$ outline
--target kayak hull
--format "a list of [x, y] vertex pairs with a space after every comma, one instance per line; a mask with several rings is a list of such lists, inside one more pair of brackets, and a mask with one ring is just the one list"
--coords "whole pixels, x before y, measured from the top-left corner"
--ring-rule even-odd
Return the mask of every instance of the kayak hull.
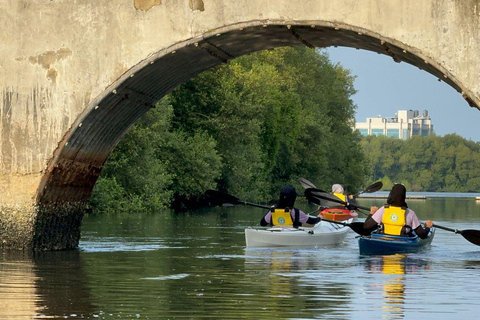
[[358, 217], [358, 213], [352, 210], [340, 209], [335, 209], [331, 208], [333, 209], [325, 209], [320, 212], [320, 216], [325, 219], [336, 221], [343, 221]]
[[344, 226], [322, 221], [311, 227], [301, 227], [297, 228], [289, 227], [274, 227], [267, 229], [261, 229], [249, 228], [245, 229], [246, 248], [252, 248], [287, 247], [306, 248], [314, 248], [332, 246], [336, 245], [342, 242], [350, 230], [350, 228]]
[[359, 249], [361, 255], [390, 255], [400, 253], [414, 253], [429, 247], [434, 237], [435, 232], [435, 228], [432, 228], [429, 235], [426, 239], [422, 239], [417, 236], [415, 237], [409, 237], [395, 236], [380, 234], [373, 234], [370, 236], [363, 236], [358, 239]]

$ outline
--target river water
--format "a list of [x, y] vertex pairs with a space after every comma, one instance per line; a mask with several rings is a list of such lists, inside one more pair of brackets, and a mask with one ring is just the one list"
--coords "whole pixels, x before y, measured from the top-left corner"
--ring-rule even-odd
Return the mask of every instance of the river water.
[[[359, 256], [356, 235], [351, 231], [342, 244], [329, 248], [307, 249], [245, 249], [244, 228], [256, 226], [265, 211], [252, 207], [237, 206], [209, 208], [176, 214], [169, 211], [156, 214], [87, 215], [83, 222], [80, 248], [75, 251], [35, 253], [8, 251], [0, 253], [0, 319], [420, 319], [477, 319], [480, 294], [480, 248], [452, 232], [437, 230], [431, 248], [416, 254], [388, 256]], [[409, 206], [416, 211], [421, 220], [431, 219], [443, 226], [460, 229], [480, 229], [480, 203], [473, 198], [434, 198], [424, 200], [408, 200]], [[382, 205], [384, 199], [358, 199], [360, 206]], [[311, 208], [306, 203], [297, 202], [297, 206], [308, 212]]]

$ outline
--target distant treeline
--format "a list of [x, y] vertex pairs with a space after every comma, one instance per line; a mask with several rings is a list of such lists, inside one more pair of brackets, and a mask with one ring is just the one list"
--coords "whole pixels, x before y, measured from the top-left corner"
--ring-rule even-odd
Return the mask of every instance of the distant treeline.
[[326, 52], [301, 47], [270, 50], [242, 57], [201, 74], [180, 86], [158, 103], [157, 107], [149, 112], [127, 133], [108, 160], [94, 189], [90, 204], [95, 212], [140, 211], [150, 212], [163, 208], [197, 203], [208, 188], [225, 191], [245, 200], [263, 202], [277, 199], [280, 186], [290, 183], [302, 190], [296, 179], [303, 177], [315, 182], [319, 188], [329, 190], [332, 183], [343, 183], [352, 191], [366, 185], [368, 166], [360, 144], [361, 136], [351, 130], [356, 109], [350, 97], [355, 93], [353, 85], [354, 77], [340, 65], [331, 63]]
[[361, 143], [364, 151], [369, 160], [372, 180], [383, 180], [385, 190], [391, 189], [393, 183], [402, 183], [406, 186], [408, 191], [467, 192], [480, 192], [480, 144], [464, 138], [455, 134], [450, 134], [442, 137], [432, 135], [424, 137], [415, 136], [407, 140], [401, 140], [393, 138], [370, 136], [364, 137]]

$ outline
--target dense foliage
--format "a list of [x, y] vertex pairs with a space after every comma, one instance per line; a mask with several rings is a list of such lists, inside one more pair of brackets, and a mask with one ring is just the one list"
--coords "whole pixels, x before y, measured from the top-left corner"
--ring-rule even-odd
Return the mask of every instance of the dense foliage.
[[369, 136], [362, 139], [362, 145], [365, 153], [371, 164], [371, 170], [372, 180], [383, 180], [385, 190], [392, 188], [392, 183], [404, 183], [409, 191], [420, 191], [480, 192], [480, 144], [451, 133], [442, 137], [432, 135], [424, 137], [415, 136], [408, 140], [401, 140], [393, 138]]
[[367, 170], [360, 144], [361, 137], [352, 131], [355, 108], [351, 98], [355, 91], [351, 74], [339, 65], [333, 65], [324, 52], [299, 47], [270, 50], [242, 57], [201, 74], [183, 84], [162, 100], [156, 108], [146, 114], [121, 141], [104, 168], [91, 199], [93, 209], [101, 211], [116, 211], [130, 208], [152, 210], [168, 206], [174, 201], [184, 203], [197, 200], [206, 189], [219, 189], [250, 201], [268, 201], [276, 198], [281, 185], [290, 183], [300, 188], [296, 179], [304, 177], [316, 183], [319, 188], [328, 189], [332, 183], [344, 183], [351, 191], [365, 185]]

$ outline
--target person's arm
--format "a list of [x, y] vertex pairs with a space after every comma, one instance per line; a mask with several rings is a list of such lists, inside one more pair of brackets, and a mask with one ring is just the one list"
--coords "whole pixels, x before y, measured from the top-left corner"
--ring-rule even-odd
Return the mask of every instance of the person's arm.
[[415, 229], [414, 230], [417, 235], [421, 238], [423, 239], [427, 238], [431, 227], [433, 226], [433, 222], [430, 220], [429, 220], [425, 222], [426, 227], [424, 228], [420, 225]]
[[378, 208], [379, 207], [373, 206], [372, 206], [370, 210], [370, 214], [365, 221], [363, 226], [365, 230], [370, 230], [376, 228], [378, 224], [373, 218], [372, 216], [377, 212]]
[[306, 223], [311, 224], [316, 224], [321, 221], [321, 218], [319, 217], [313, 217], [309, 216], [306, 222]]
[[413, 230], [419, 237], [423, 239], [427, 238], [431, 227], [433, 226], [433, 221], [429, 220], [425, 222], [425, 229], [421, 224], [421, 223], [416, 214], [412, 209], [408, 209], [407, 216], [407, 225], [411, 226]]
[[269, 224], [265, 219], [265, 217], [263, 217], [260, 222], [260, 225], [263, 226], [267, 226]]
[[357, 205], [356, 199], [352, 196], [354, 195], [349, 195], [348, 198], [348, 204], [351, 205]]
[[303, 225], [307, 224], [312, 225], [316, 224], [321, 221], [321, 218], [317, 217], [313, 217], [307, 214], [301, 210], [299, 210], [299, 221], [301, 225]]
[[269, 212], [267, 212], [261, 220], [260, 223], [261, 226], [268, 226], [271, 222], [271, 214], [272, 214], [270, 210]]

